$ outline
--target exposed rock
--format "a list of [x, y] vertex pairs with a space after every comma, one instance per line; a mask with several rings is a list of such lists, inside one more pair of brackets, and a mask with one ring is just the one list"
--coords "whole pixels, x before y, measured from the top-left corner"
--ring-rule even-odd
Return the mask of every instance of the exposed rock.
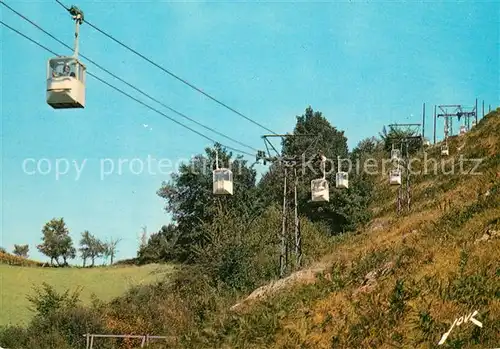
[[385, 264], [377, 269], [373, 270], [366, 274], [362, 286], [355, 290], [352, 295], [355, 296], [361, 293], [368, 293], [374, 290], [378, 282], [378, 277], [387, 275], [391, 273], [395, 266], [395, 263], [391, 261]]
[[499, 238], [500, 236], [500, 232], [491, 229], [487, 229], [485, 233], [483, 234], [481, 238], [477, 239], [474, 243], [476, 244], [490, 240], [495, 238]]
[[384, 265], [381, 269], [380, 274], [383, 276], [390, 274], [394, 269], [395, 265], [395, 263], [391, 261], [385, 264]]
[[298, 283], [307, 284], [314, 283], [316, 280], [317, 274], [324, 272], [326, 270], [326, 266], [322, 265], [315, 268], [306, 269], [294, 273], [287, 277], [270, 283], [259, 288], [255, 290], [245, 299], [243, 301], [232, 306], [230, 309], [234, 311], [237, 310], [247, 303], [273, 294], [287, 287]]
[[372, 292], [375, 288], [377, 284], [376, 279], [375, 282], [371, 284], [369, 284], [362, 286], [354, 291], [352, 295], [354, 297], [355, 297], [361, 293], [368, 293]]

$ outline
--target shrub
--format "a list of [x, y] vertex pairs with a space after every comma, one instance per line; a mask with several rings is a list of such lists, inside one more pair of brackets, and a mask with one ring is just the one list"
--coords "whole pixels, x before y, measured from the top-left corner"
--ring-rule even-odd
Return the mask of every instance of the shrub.
[[15, 266], [43, 266], [43, 263], [38, 262], [34, 261], [21, 257], [13, 255], [4, 251], [0, 250], [0, 264], [5, 264]]

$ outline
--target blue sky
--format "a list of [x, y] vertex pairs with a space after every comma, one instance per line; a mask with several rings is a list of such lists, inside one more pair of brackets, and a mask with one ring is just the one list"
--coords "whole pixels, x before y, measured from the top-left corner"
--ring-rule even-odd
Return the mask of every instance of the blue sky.
[[[345, 131], [351, 149], [363, 138], [378, 134], [384, 125], [395, 122], [420, 122], [423, 101], [427, 103], [426, 135], [432, 136], [432, 105], [437, 104], [474, 104], [476, 98], [494, 106], [499, 105], [499, 2], [331, 2], [327, 3], [255, 2], [95, 2], [81, 0], [77, 4], [92, 23], [243, 113], [276, 132], [290, 132], [297, 116], [309, 105], [322, 112], [334, 126]], [[138, 235], [143, 225], [152, 233], [169, 221], [163, 202], [156, 193], [167, 174], [143, 172], [137, 176], [138, 167], [129, 168], [130, 159], [168, 159], [174, 164], [202, 151], [211, 143], [88, 77], [85, 110], [53, 110], [45, 103], [46, 67], [50, 54], [0, 25], [1, 109], [2, 154], [1, 161], [1, 246], [11, 250], [15, 243], [29, 243], [32, 258], [45, 260], [35, 247], [40, 241], [42, 225], [53, 217], [64, 217], [75, 240], [86, 229], [102, 238], [118, 237], [123, 239], [119, 247], [119, 258], [133, 257], [138, 246]], [[167, 104], [193, 118], [256, 148], [264, 148], [260, 135], [268, 132], [216, 104], [113, 42], [84, 23], [81, 29], [80, 52]], [[74, 25], [69, 15], [54, 1], [12, 1], [5, 2], [72, 46]], [[71, 55], [69, 51], [0, 5], [2, 20], [59, 53]], [[23, 160], [30, 159], [47, 159], [51, 165], [49, 174], [28, 174], [23, 171]], [[65, 159], [72, 165], [66, 174], [56, 179], [55, 170], [56, 159]], [[88, 70], [126, 90], [130, 89], [88, 63]], [[197, 127], [131, 91], [133, 95], [192, 127]], [[101, 177], [101, 161], [115, 167], [113, 174]], [[223, 143], [224, 139], [197, 128]], [[35, 171], [34, 162], [30, 162], [27, 171]], [[81, 170], [79, 176], [72, 162], [76, 162]], [[122, 172], [118, 171], [118, 160], [122, 158]], [[47, 161], [41, 169], [48, 172]]]

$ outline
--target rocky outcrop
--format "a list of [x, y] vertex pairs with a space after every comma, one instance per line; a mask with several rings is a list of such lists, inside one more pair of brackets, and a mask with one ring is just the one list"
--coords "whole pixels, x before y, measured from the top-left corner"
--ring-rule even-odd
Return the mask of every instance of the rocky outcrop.
[[378, 279], [383, 276], [390, 274], [394, 270], [395, 266], [394, 262], [389, 262], [378, 268], [371, 271], [365, 276], [362, 286], [355, 290], [352, 295], [355, 297], [361, 293], [368, 293], [374, 290], [378, 283]]
[[493, 239], [498, 238], [500, 237], [500, 232], [496, 230], [491, 229], [487, 229], [483, 236], [475, 241], [475, 244], [486, 242]]

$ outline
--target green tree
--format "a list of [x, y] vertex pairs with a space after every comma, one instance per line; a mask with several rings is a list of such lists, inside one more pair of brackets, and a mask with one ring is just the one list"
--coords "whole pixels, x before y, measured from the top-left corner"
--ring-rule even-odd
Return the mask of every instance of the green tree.
[[104, 244], [104, 250], [103, 255], [106, 260], [110, 257], [110, 265], [113, 265], [114, 259], [116, 255], [117, 251], [117, 246], [121, 239], [117, 238], [110, 238], [109, 241]]
[[87, 258], [92, 260], [91, 268], [95, 265], [95, 259], [103, 256], [106, 250], [106, 246], [103, 242], [93, 235], [88, 232], [90, 231], [85, 231], [81, 234], [82, 236], [80, 243], [80, 248], [81, 256], [83, 260], [83, 266], [85, 267]]
[[20, 257], [27, 258], [28, 256], [29, 251], [29, 247], [26, 243], [26, 245], [14, 245], [14, 247], [13, 254], [18, 256]]
[[385, 146], [383, 141], [379, 140], [374, 137], [369, 137], [371, 138], [366, 138], [360, 141], [351, 153], [351, 159], [354, 160], [359, 159], [363, 160], [363, 158], [371, 157], [375, 156], [378, 152], [384, 151]]
[[139, 249], [137, 258], [140, 264], [144, 264], [154, 262], [164, 261], [164, 262], [177, 260], [180, 256], [178, 254], [179, 250], [177, 249], [178, 231], [174, 224], [171, 224], [164, 226], [158, 232], [151, 235], [146, 244]]
[[91, 237], [89, 232], [87, 231], [86, 231], [81, 234], [82, 236], [81, 240], [80, 241], [80, 245], [79, 252], [80, 250], [80, 255], [83, 261], [83, 268], [84, 266], [85, 268], [87, 259], [90, 257], [90, 251]]
[[55, 218], [45, 224], [42, 230], [43, 235], [42, 244], [38, 245], [37, 249], [46, 256], [50, 257], [52, 266], [54, 259], [58, 265], [61, 265], [59, 258], [63, 258], [63, 265], [68, 265], [67, 260], [75, 258], [76, 254], [76, 250], [73, 246], [72, 238], [69, 235], [69, 231], [63, 218], [57, 219]]
[[[286, 137], [283, 142], [281, 156], [299, 156], [301, 165], [298, 174], [302, 174], [299, 192], [301, 196], [300, 204], [303, 210], [305, 205], [310, 197], [310, 181], [315, 178], [320, 178], [322, 175], [319, 168], [318, 155], [322, 154], [331, 160], [336, 161], [337, 157], [346, 158], [348, 153], [347, 140], [343, 131], [338, 130], [330, 124], [328, 120], [323, 116], [321, 112], [315, 111], [309, 106], [303, 115], [296, 117], [296, 125], [292, 134], [298, 137]], [[264, 175], [259, 184], [261, 194], [265, 197], [267, 203], [270, 200], [278, 204], [282, 202], [283, 184], [283, 172], [279, 165], [273, 164], [268, 172]], [[326, 172], [332, 172], [332, 167], [327, 165]]]
[[[384, 126], [381, 133], [379, 134], [381, 138], [384, 145], [384, 149], [386, 152], [390, 152], [393, 146], [398, 149], [400, 149], [403, 140], [407, 137], [414, 137], [419, 136], [415, 130], [407, 129], [390, 128], [388, 132]], [[422, 146], [424, 140], [417, 138], [412, 139], [408, 140], [408, 150], [409, 154], [413, 154], [417, 152]]]
[[[217, 143], [214, 148], [205, 148], [205, 155], [197, 155], [188, 163], [181, 164], [178, 173], [173, 174], [170, 182], [164, 183], [157, 194], [166, 200], [166, 211], [172, 214], [177, 233], [176, 244], [177, 248], [176, 257], [180, 262], [193, 262], [192, 248], [198, 245], [203, 246], [209, 242], [209, 238], [202, 228], [203, 224], [212, 221], [215, 213], [221, 210], [230, 210], [243, 211], [252, 196], [255, 189], [255, 183], [256, 171], [248, 166], [246, 162], [239, 157], [233, 160], [231, 152], [230, 154]], [[212, 172], [215, 168], [216, 149], [218, 153], [219, 167], [232, 168], [234, 185], [234, 195], [227, 197], [218, 197], [213, 195], [213, 176]]]

